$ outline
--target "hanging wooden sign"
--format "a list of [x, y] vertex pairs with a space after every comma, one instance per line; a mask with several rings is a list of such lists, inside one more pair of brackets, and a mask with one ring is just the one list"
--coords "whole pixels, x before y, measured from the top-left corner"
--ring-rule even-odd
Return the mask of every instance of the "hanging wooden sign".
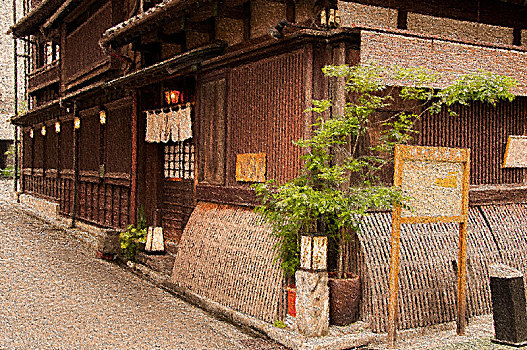
[[453, 148], [396, 145], [395, 152], [394, 186], [401, 188], [404, 194], [410, 198], [407, 202], [412, 208], [411, 210], [394, 207], [392, 218], [391, 252], [390, 261], [390, 287], [389, 304], [388, 335], [390, 343], [395, 346], [396, 334], [396, 319], [398, 284], [401, 224], [444, 222], [460, 222], [459, 232], [460, 236], [459, 251], [458, 287], [457, 292], [458, 303], [457, 322], [457, 334], [463, 334], [466, 326], [466, 256], [467, 244], [466, 240], [467, 232], [469, 175], [470, 165], [470, 150]]
[[512, 136], [512, 135], [508, 137], [502, 168], [527, 168], [527, 136]]

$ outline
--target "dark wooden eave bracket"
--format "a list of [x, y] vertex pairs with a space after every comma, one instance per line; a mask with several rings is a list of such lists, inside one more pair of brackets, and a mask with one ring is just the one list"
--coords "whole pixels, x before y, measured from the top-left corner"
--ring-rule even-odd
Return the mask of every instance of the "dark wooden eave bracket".
[[198, 65], [203, 61], [221, 55], [228, 44], [222, 41], [219, 41], [214, 43], [191, 50], [166, 60], [145, 68], [121, 77], [117, 78], [106, 83], [106, 87], [137, 87], [147, 85], [156, 81], [162, 80], [183, 70]]
[[68, 0], [63, 3], [53, 15], [42, 25], [42, 29], [44, 33], [50, 30], [54, 25], [59, 23], [70, 13], [79, 5], [81, 4], [82, 0]]
[[146, 31], [151, 31], [153, 27], [161, 27], [166, 21], [171, 19], [174, 13], [187, 9], [195, 3], [202, 4], [210, 0], [199, 1], [197, 0], [165, 0], [145, 12], [139, 14], [108, 29], [103, 35], [99, 44], [103, 49], [110, 46], [117, 47], [129, 42], [134, 38]]

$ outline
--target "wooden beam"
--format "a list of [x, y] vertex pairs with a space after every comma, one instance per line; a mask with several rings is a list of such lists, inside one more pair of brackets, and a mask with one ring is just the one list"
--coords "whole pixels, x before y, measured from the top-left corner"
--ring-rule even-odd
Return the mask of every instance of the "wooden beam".
[[214, 18], [208, 18], [210, 19], [200, 22], [195, 22], [187, 21], [185, 25], [187, 31], [188, 30], [203, 33], [213, 33], [214, 29]]
[[244, 28], [243, 26], [244, 32], [244, 41], [246, 41], [250, 39], [251, 27], [251, 1], [248, 1], [243, 4], [244, 14], [243, 20], [244, 22]]
[[[73, 202], [71, 216], [71, 222], [70, 227], [75, 227], [75, 224], [77, 212], [79, 197], [79, 193], [78, 195], [80, 181], [79, 172], [79, 145], [80, 137], [79, 130], [74, 125], [73, 130], [73, 172], [74, 170], [73, 179]], [[78, 105], [74, 101], [74, 117], [79, 117]]]
[[344, 0], [344, 1], [400, 10], [438, 17], [442, 17], [466, 21], [477, 22], [499, 26], [523, 28], [527, 28], [527, 7], [493, 0], [474, 0], [468, 1], [446, 0], [415, 0], [411, 1], [403, 0], [392, 0], [388, 2], [384, 0]]
[[237, 5], [239, 6], [231, 7], [221, 6], [219, 12], [219, 16], [228, 18], [241, 20], [244, 19], [245, 13], [245, 11], [243, 5]]
[[129, 222], [134, 225], [137, 224], [137, 192], [138, 160], [137, 153], [138, 155], [138, 101], [137, 90], [135, 90], [131, 93], [133, 94], [132, 113], [131, 137], [132, 141], [131, 168], [131, 184], [130, 195], [129, 218]]
[[516, 46], [521, 46], [522, 44], [522, 30], [519, 28], [514, 28], [513, 31], [513, 42], [512, 44]]
[[398, 10], [397, 13], [397, 28], [400, 29], [406, 30], [407, 28], [407, 24], [408, 18], [407, 20], [408, 14], [408, 12], [403, 10]]

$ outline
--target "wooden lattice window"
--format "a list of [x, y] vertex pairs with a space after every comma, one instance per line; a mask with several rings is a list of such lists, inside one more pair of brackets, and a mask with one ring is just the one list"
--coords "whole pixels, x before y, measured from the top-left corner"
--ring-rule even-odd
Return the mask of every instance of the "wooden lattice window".
[[184, 141], [169, 142], [168, 144], [164, 146], [164, 178], [185, 179], [194, 179], [194, 147], [192, 138]]

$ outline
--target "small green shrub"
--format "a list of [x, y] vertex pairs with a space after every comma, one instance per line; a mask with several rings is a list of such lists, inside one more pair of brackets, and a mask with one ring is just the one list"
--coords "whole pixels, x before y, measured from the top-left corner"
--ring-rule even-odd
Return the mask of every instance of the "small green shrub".
[[14, 174], [14, 168], [12, 165], [8, 165], [6, 168], [2, 169], [0, 169], [0, 176], [6, 178], [12, 178]]
[[142, 229], [137, 227], [133, 225], [129, 225], [126, 230], [120, 233], [120, 246], [123, 251], [123, 255], [126, 260], [134, 261], [136, 253], [139, 248], [141, 244], [146, 242], [147, 230], [146, 228]]
[[287, 327], [285, 323], [281, 320], [276, 320], [273, 325], [278, 328], [279, 328], [283, 329]]
[[123, 255], [126, 260], [136, 261], [135, 260], [136, 253], [140, 246], [146, 243], [147, 231], [147, 226], [142, 207], [138, 211], [137, 225], [129, 225], [126, 230], [120, 233], [120, 245], [123, 252]]

